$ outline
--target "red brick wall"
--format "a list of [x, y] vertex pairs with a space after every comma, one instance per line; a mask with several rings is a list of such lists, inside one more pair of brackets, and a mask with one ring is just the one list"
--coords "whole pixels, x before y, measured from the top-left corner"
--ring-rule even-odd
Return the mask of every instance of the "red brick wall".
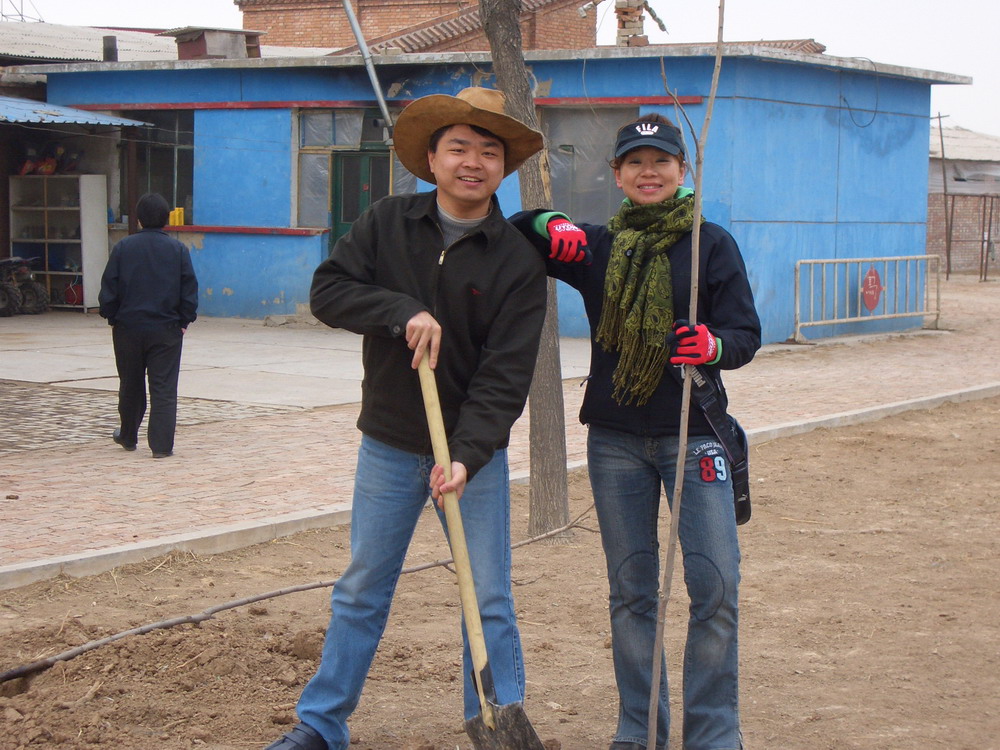
[[[337, 0], [243, 0], [237, 3], [243, 13], [243, 28], [267, 32], [261, 39], [262, 44], [282, 46], [347, 47], [356, 43], [341, 2]], [[440, 16], [470, 7], [471, 3], [452, 0], [355, 0], [353, 6], [366, 40], [379, 38], [398, 30], [430, 22]], [[593, 14], [581, 19], [576, 9], [579, 4], [574, 0], [570, 4], [545, 10], [521, 25], [524, 49], [578, 49], [596, 46], [596, 30]], [[483, 33], [453, 39], [426, 51], [481, 51], [490, 48]]]
[[266, 32], [260, 42], [265, 45], [317, 47], [343, 47], [354, 43], [354, 38], [342, 7], [338, 2], [335, 13], [332, 3], [327, 0], [306, 0], [271, 6], [254, 4], [242, 6], [244, 28]]
[[[1000, 198], [993, 197], [992, 231], [989, 226], [989, 198], [967, 195], [949, 196], [949, 203], [954, 200], [954, 211], [950, 212], [952, 224], [951, 241], [951, 270], [961, 272], [968, 271], [979, 272], [984, 234], [989, 232], [993, 245], [990, 249], [989, 267], [996, 270], [996, 254], [1000, 247]], [[943, 271], [947, 266], [944, 203], [943, 196], [939, 193], [929, 195], [926, 252], [940, 255]], [[986, 215], [982, 214], [985, 205]]]
[[596, 24], [592, 12], [582, 19], [576, 9], [583, 4], [574, 2], [573, 4], [545, 10], [537, 14], [535, 43], [531, 49], [579, 49], [596, 47]]

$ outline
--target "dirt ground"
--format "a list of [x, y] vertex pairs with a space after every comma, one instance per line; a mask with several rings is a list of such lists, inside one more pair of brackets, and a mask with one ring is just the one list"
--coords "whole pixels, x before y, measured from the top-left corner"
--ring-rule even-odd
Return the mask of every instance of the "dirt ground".
[[[994, 750], [1000, 747], [1000, 636], [997, 562], [1000, 551], [1000, 398], [907, 413], [875, 423], [778, 440], [752, 448], [755, 518], [740, 531], [744, 554], [741, 634], [741, 708], [746, 747], [755, 750], [886, 750], [905, 749]], [[22, 748], [215, 749], [261, 748], [290, 727], [299, 691], [314, 669], [327, 617], [329, 589], [323, 588], [229, 610], [198, 626], [187, 624], [121, 640], [58, 665], [33, 679], [0, 683], [0, 749]], [[210, 558], [181, 553], [84, 579], [61, 579], [0, 593], [0, 672], [129, 628], [203, 610], [217, 603], [338, 576], [348, 560], [348, 529], [314, 531]], [[516, 590], [528, 675], [527, 714], [551, 750], [604, 750], [612, 735], [616, 716], [603, 559], [592, 511], [567, 544], [529, 544], [514, 551]], [[465, 750], [471, 746], [462, 731], [458, 595], [451, 571], [437, 567], [403, 575], [388, 628], [351, 730], [358, 750]], [[448, 557], [437, 519], [427, 512], [412, 546], [408, 566]], [[678, 675], [686, 598], [678, 582], [669, 604], [666, 647], [671, 675]], [[592, 504], [585, 473], [571, 475], [571, 516]], [[527, 487], [517, 486], [514, 501], [514, 539], [527, 535]]]

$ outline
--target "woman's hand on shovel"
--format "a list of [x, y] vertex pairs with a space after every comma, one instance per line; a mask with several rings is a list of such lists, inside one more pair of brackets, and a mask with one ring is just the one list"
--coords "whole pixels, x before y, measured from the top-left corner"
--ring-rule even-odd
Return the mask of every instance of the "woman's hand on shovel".
[[417, 369], [422, 358], [426, 354], [429, 358], [429, 365], [432, 370], [436, 368], [442, 333], [441, 326], [429, 312], [423, 311], [412, 317], [407, 323], [405, 334], [407, 345], [414, 353], [411, 365], [413, 369]]
[[461, 499], [467, 480], [467, 470], [463, 463], [457, 462], [452, 462], [451, 471], [452, 477], [450, 481], [446, 481], [443, 468], [436, 464], [432, 469], [430, 477], [430, 485], [432, 496], [439, 508], [443, 510], [444, 494], [452, 491], [456, 493], [457, 498]]

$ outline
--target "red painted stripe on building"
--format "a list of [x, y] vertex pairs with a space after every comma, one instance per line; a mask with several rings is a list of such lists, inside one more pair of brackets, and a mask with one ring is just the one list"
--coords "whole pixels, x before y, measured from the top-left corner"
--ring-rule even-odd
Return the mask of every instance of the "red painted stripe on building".
[[[618, 105], [635, 105], [674, 104], [674, 96], [635, 96], [631, 97], [541, 97], [535, 99], [536, 105], [545, 106]], [[676, 98], [677, 102], [683, 105], [694, 104], [700, 104], [704, 101], [702, 96], [680, 96]]]
[[273, 227], [227, 226], [195, 225], [169, 225], [162, 228], [166, 231], [171, 232], [200, 233], [218, 233], [241, 234], [272, 235], [308, 236], [314, 236], [327, 233], [331, 230], [324, 228], [295, 228]]
[[303, 101], [228, 102], [195, 102], [173, 103], [114, 103], [65, 105], [84, 110], [195, 110], [199, 109], [208, 110], [231, 109], [239, 110], [254, 109], [325, 108], [373, 108], [378, 106], [377, 101], [320, 101], [311, 100]]

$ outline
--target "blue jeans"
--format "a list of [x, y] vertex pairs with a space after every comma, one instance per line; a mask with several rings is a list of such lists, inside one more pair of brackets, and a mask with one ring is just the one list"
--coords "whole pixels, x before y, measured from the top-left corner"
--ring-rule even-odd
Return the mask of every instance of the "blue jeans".
[[[647, 744], [647, 725], [660, 573], [657, 527], [662, 484], [670, 498], [673, 492], [678, 443], [677, 437], [648, 438], [591, 426], [588, 438], [589, 471], [608, 569], [614, 666], [620, 701], [619, 722], [614, 741]], [[740, 559], [731, 484], [724, 452], [715, 437], [689, 437], [678, 533], [690, 606], [684, 662], [683, 709], [684, 750], [738, 750], [742, 747], [738, 711], [738, 592]], [[665, 747], [670, 733], [666, 667], [663, 661], [655, 747]]]
[[[297, 706], [299, 719], [320, 732], [332, 750], [346, 750], [351, 739], [345, 722], [356, 707], [388, 617], [390, 605], [413, 531], [429, 496], [429, 478], [434, 458], [402, 451], [362, 435], [355, 482], [351, 527], [351, 562], [333, 589], [331, 618], [318, 671], [304, 689]], [[510, 583], [510, 509], [507, 455], [502, 449], [468, 484], [459, 501], [494, 685], [499, 705], [523, 701], [525, 682], [522, 654]], [[472, 663], [463, 622], [464, 658], [464, 709], [467, 720], [481, 711], [471, 675]], [[443, 527], [445, 523], [443, 512], [437, 511]]]

